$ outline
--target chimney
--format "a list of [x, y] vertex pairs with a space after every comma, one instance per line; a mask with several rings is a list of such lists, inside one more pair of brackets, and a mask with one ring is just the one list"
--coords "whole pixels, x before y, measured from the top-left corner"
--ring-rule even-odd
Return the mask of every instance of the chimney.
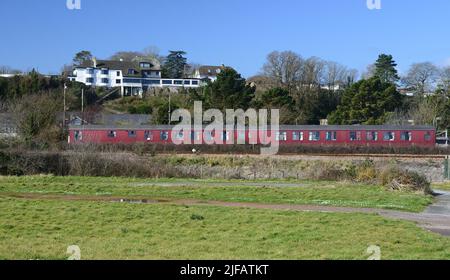
[[94, 69], [95, 68], [97, 67], [97, 60], [94, 56], [92, 59]]

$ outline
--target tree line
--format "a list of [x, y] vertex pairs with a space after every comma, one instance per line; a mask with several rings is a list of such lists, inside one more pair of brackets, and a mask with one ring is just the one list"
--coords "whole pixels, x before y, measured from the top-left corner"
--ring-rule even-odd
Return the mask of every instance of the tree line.
[[[165, 124], [169, 123], [168, 112], [180, 108], [192, 109], [195, 101], [203, 101], [204, 109], [216, 108], [221, 110], [257, 108], [280, 109], [281, 122], [285, 124], [306, 125], [320, 124], [322, 119], [327, 119], [329, 124], [363, 124], [434, 125], [441, 129], [450, 128], [450, 68], [440, 68], [428, 62], [413, 64], [404, 76], [399, 75], [396, 62], [391, 55], [381, 54], [377, 59], [359, 79], [357, 71], [337, 63], [315, 57], [305, 58], [291, 51], [269, 53], [259, 75], [246, 79], [234, 69], [230, 67], [224, 67], [215, 82], [209, 82], [201, 88], [183, 89], [176, 93], [166, 89], [155, 90], [141, 98], [128, 98], [116, 100], [117, 104], [123, 105], [129, 113], [153, 114], [153, 124]], [[0, 78], [0, 108], [13, 112], [19, 116], [21, 130], [27, 134], [25, 139], [36, 139], [58, 134], [59, 139], [64, 139], [56, 117], [63, 109], [62, 93], [66, 83], [66, 110], [78, 111], [81, 106], [81, 88], [85, 93], [85, 108], [98, 108], [98, 102], [105, 90], [100, 88], [91, 88], [79, 83], [70, 82], [64, 77], [46, 77], [33, 70], [28, 73], [10, 78]], [[112, 56], [112, 59], [149, 60], [162, 61], [162, 68], [166, 75], [177, 77], [184, 77], [189, 64], [184, 51], [174, 51], [163, 57], [147, 49], [147, 52], [120, 52]], [[93, 58], [89, 51], [79, 52], [74, 58], [73, 65], [79, 64]]]

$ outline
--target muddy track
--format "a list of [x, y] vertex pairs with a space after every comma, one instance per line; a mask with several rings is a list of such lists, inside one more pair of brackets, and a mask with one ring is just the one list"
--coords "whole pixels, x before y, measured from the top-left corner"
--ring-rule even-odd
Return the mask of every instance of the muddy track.
[[196, 206], [206, 206], [229, 207], [257, 209], [311, 212], [342, 213], [360, 213], [377, 214], [387, 218], [391, 218], [416, 222], [421, 227], [427, 230], [446, 236], [450, 236], [450, 193], [446, 192], [440, 192], [434, 204], [430, 206], [422, 213], [413, 213], [390, 210], [367, 208], [335, 207], [331, 206], [307, 205], [275, 204], [252, 203], [211, 201], [206, 201], [191, 199], [163, 199], [143, 197], [128, 197], [96, 196], [67, 195], [51, 194], [13, 193], [1, 193], [0, 197], [6, 197], [22, 199], [43, 200], [85, 201], [120, 203], [147, 204], [162, 204], [173, 205]]

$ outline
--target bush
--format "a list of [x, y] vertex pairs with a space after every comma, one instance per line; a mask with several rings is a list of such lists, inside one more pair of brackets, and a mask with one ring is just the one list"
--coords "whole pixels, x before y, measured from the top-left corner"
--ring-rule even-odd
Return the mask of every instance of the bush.
[[402, 170], [397, 168], [389, 168], [381, 172], [380, 177], [380, 181], [383, 186], [390, 190], [397, 191], [418, 192], [426, 194], [433, 194], [430, 183], [426, 177], [416, 172], [406, 170]]

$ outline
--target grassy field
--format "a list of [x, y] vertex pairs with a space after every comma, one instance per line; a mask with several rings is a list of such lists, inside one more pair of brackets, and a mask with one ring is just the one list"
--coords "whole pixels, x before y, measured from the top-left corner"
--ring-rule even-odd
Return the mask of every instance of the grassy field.
[[0, 259], [67, 259], [66, 249], [70, 245], [80, 246], [82, 259], [368, 259], [367, 248], [371, 245], [381, 246], [382, 259], [450, 259], [450, 240], [420, 229], [412, 223], [386, 219], [376, 215], [359, 214], [305, 213], [300, 212], [244, 209], [216, 207], [196, 207], [138, 204], [124, 204], [104, 202], [81, 202], [26, 200], [7, 198], [0, 198]]
[[[261, 186], [245, 186], [243, 181], [192, 180], [152, 179], [107, 178], [34, 176], [36, 177], [0, 177], [0, 196], [8, 194], [17, 193], [49, 194], [130, 197], [153, 199], [192, 199], [231, 202], [248, 202], [261, 203], [344, 206], [350, 207], [381, 208], [416, 212], [420, 212], [433, 201], [433, 197], [411, 193], [389, 192], [382, 187], [340, 182], [306, 181], [279, 181], [275, 182], [259, 181], [253, 182]], [[277, 183], [296, 183], [300, 187], [267, 187]]]
[[[209, 206], [186, 206], [167, 204], [136, 204], [89, 200], [83, 201], [68, 201], [66, 197], [106, 198], [110, 197], [160, 199], [198, 199], [202, 201], [217, 201], [328, 205], [362, 207], [372, 207], [419, 211], [433, 200], [425, 195], [388, 192], [379, 187], [347, 183], [300, 181], [256, 181], [251, 183], [259, 186], [248, 186], [249, 181], [184, 180], [162, 179], [154, 180], [122, 178], [57, 177], [47, 176], [28, 177], [0, 177], [0, 259], [67, 259], [67, 246], [74, 245], [80, 246], [82, 259], [368, 259], [367, 248], [372, 245], [381, 246], [383, 259], [450, 259], [450, 239], [425, 231], [413, 223], [388, 219], [372, 214], [354, 214], [285, 211]], [[18, 194], [33, 196], [27, 199], [14, 198]], [[57, 195], [52, 199], [43, 199], [42, 195]], [[299, 184], [293, 188], [292, 183]]]
[[433, 184], [433, 188], [436, 189], [447, 191], [450, 191], [450, 183], [435, 183], [437, 184]]

